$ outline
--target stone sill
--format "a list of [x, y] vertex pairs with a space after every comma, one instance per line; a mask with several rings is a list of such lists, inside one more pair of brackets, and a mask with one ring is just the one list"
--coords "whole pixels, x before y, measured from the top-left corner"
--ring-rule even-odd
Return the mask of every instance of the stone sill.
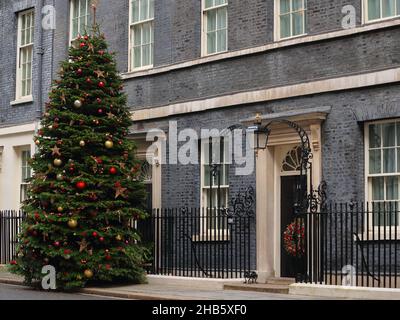
[[28, 96], [16, 99], [16, 100], [10, 102], [10, 105], [13, 106], [23, 104], [29, 103], [33, 102], [33, 96], [31, 95], [29, 96]]

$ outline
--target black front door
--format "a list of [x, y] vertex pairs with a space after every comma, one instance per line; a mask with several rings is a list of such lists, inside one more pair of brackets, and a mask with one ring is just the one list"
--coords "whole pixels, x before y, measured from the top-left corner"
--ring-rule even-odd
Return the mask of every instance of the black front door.
[[295, 258], [289, 255], [286, 251], [283, 244], [283, 234], [287, 226], [294, 220], [293, 211], [295, 202], [296, 194], [296, 184], [300, 176], [282, 176], [281, 179], [281, 244], [281, 277], [295, 277], [296, 273]]

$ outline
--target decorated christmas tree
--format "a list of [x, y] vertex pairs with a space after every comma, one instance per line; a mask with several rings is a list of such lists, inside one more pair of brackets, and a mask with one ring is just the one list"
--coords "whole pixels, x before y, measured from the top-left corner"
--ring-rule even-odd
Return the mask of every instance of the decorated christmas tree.
[[142, 282], [144, 278], [143, 261], [144, 252], [135, 225], [137, 220], [146, 217], [143, 208], [145, 192], [140, 179], [140, 164], [134, 157], [134, 146], [127, 136], [131, 121], [122, 82], [118, 74], [113, 54], [108, 51], [106, 42], [98, 27], [93, 27], [93, 31], [78, 38], [69, 51], [69, 59], [61, 63], [60, 79], [55, 82], [41, 122], [41, 127], [34, 139], [38, 149], [31, 162], [34, 175], [31, 181], [29, 196], [23, 207], [26, 217], [20, 236], [17, 260], [12, 262], [11, 271], [23, 275], [27, 284], [31, 285], [42, 279], [42, 268], [46, 265], [54, 266], [57, 273], [57, 289], [71, 289], [84, 286], [93, 281], [127, 281]]

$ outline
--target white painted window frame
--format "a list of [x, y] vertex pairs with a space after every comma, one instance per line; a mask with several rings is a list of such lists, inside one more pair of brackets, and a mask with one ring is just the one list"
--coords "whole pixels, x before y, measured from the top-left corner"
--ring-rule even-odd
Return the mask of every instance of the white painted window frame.
[[[137, 21], [139, 22], [133, 22], [132, 11], [132, 4], [133, 0], [129, 0], [129, 39], [128, 43], [129, 47], [128, 50], [128, 72], [134, 72], [146, 70], [154, 68], [154, 29], [155, 11], [153, 7], [153, 17], [148, 19]], [[133, 36], [134, 38], [134, 28], [143, 25], [147, 23], [151, 23], [152, 41], [151, 57], [152, 63], [144, 66], [142, 62], [140, 67], [134, 67], [134, 46], [133, 48], [134, 41]], [[143, 53], [141, 56], [141, 61], [143, 61]], [[150, 4], [147, 9], [150, 10]], [[141, 47], [143, 47], [143, 43], [141, 43]], [[155, 6], [154, 2], [153, 3]], [[139, 15], [140, 17], [140, 12]]]
[[[24, 200], [22, 196], [24, 188], [25, 190], [25, 196], [27, 192], [27, 187], [30, 183], [28, 182], [23, 179], [23, 174], [21, 173], [25, 170], [27, 174], [27, 179], [32, 177], [32, 169], [29, 164], [29, 160], [31, 157], [31, 151], [30, 146], [27, 146], [25, 147], [20, 148], [19, 152], [20, 170], [20, 182], [19, 187], [20, 201], [21, 205], [22, 203], [27, 197], [27, 195]], [[26, 162], [25, 164], [24, 159], [25, 152], [30, 157], [26, 158]]]
[[[370, 20], [369, 21], [368, 12], [368, 0], [362, 0], [362, 18], [363, 24], [370, 24], [382, 22], [389, 20], [392, 20], [400, 17], [400, 13], [399, 15], [397, 14], [393, 16], [382, 18], [382, 8], [383, 8], [382, 4], [382, 0], [380, 0], [381, 4], [380, 9], [380, 16], [381, 18]], [[395, 3], [396, 11], [397, 13], [397, 0]]]
[[[80, 19], [85, 18], [85, 24], [86, 28], [87, 28], [89, 24], [90, 14], [90, 4], [91, 0], [77, 0], [79, 4], [78, 5], [78, 9], [79, 11], [77, 19], [78, 19], [78, 35], [83, 35], [84, 31], [80, 30]], [[70, 4], [69, 25], [69, 43], [72, 44], [77, 38], [77, 36], [73, 38], [73, 21], [74, 19], [73, 14], [75, 5], [75, 1], [74, 0], [70, 0]], [[86, 1], [86, 14], [82, 16], [80, 11], [81, 7], [80, 5], [81, 1]]]
[[[302, 11], [303, 11], [303, 33], [298, 35], [292, 35], [293, 33], [293, 24], [291, 20], [291, 33], [290, 31], [291, 36], [287, 37], [281, 37], [280, 16], [281, 16], [280, 11], [280, 0], [274, 0], [274, 41], [277, 41], [293, 39], [306, 36], [307, 35], [306, 28], [307, 24], [306, 23], [307, 19], [306, 14], [307, 16], [307, 0], [303, 0], [303, 10], [298, 11], [298, 12]], [[292, 0], [290, 2], [291, 10], [290, 8], [290, 16], [293, 12], [297, 12], [297, 11], [292, 11]]]
[[[204, 139], [200, 141], [201, 145], [200, 149], [200, 206], [201, 214], [207, 214], [208, 201], [207, 194], [207, 190], [210, 190], [210, 187], [205, 186], [205, 168], [206, 164], [205, 153], [205, 145], [208, 149], [209, 139]], [[215, 241], [219, 240], [224, 241], [229, 239], [229, 229], [212, 229], [207, 227], [204, 223], [203, 217], [200, 222], [200, 234], [193, 236], [193, 240], [202, 241], [206, 240]], [[230, 184], [226, 185], [221, 184], [220, 188], [225, 190], [226, 194], [225, 204], [221, 204], [225, 207], [229, 206], [228, 205], [230, 188]], [[223, 164], [229, 165], [229, 156], [225, 154]], [[217, 190], [217, 185], [212, 188]], [[226, 152], [228, 148], [224, 148], [224, 152]], [[229, 168], [226, 174], [230, 175], [229, 174]]]
[[[205, 0], [202, 0], [201, 3], [202, 9], [201, 7], [202, 12], [201, 17], [201, 25], [202, 30], [201, 41], [201, 53], [202, 57], [216, 55], [228, 52], [228, 48], [229, 40], [228, 42], [229, 34], [229, 14], [228, 10], [229, 0], [226, 0], [226, 3], [219, 5], [207, 8], [205, 8]], [[208, 53], [207, 36], [207, 12], [210, 11], [219, 9], [223, 8], [226, 7], [227, 9], [227, 15], [226, 28], [227, 32], [226, 41], [226, 50], [221, 51], [217, 51], [213, 53]]]
[[[16, 72], [16, 84], [15, 101], [11, 104], [16, 104], [19, 102], [23, 103], [33, 101], [33, 93], [32, 95], [33, 87], [33, 70], [34, 52], [35, 18], [35, 14], [34, 9], [30, 9], [18, 13], [17, 41], [17, 49]], [[23, 49], [29, 48], [30, 47], [32, 51], [31, 66], [31, 72], [30, 70], [31, 77], [30, 90], [30, 94], [23, 95], [22, 90], [22, 72], [21, 53]], [[21, 45], [22, 20], [25, 15], [31, 15], [31, 26], [33, 30], [30, 44]]]
[[[364, 240], [373, 238], [372, 237], [373, 234], [377, 240], [379, 234], [382, 240], [386, 234], [387, 238], [391, 232], [393, 240], [394, 239], [396, 230], [395, 226], [389, 226], [385, 227], [381, 226], [374, 226], [373, 222], [372, 203], [374, 202], [372, 198], [372, 177], [389, 177], [396, 176], [400, 177], [400, 173], [392, 173], [370, 174], [369, 171], [369, 153], [370, 149], [369, 144], [369, 126], [372, 125], [390, 123], [400, 123], [400, 119], [389, 119], [387, 120], [371, 121], [364, 123], [364, 142], [365, 184], [365, 200], [366, 204], [369, 203], [369, 217], [365, 219], [364, 223], [365, 225]], [[397, 226], [397, 238], [400, 238], [400, 217], [398, 217], [399, 226]], [[386, 198], [386, 188], [384, 191], [384, 198]], [[392, 202], [400, 202], [400, 197], [398, 201], [394, 200]], [[400, 211], [400, 205], [396, 208]], [[383, 162], [383, 154], [381, 160]], [[368, 238], [366, 233], [366, 232], [368, 232]], [[364, 206], [367, 208], [367, 205]]]

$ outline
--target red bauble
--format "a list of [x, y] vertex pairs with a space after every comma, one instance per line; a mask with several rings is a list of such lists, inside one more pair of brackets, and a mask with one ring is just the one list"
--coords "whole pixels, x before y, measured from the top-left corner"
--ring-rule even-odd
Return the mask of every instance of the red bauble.
[[76, 73], [78, 74], [76, 75], [82, 75], [83, 72], [82, 69], [79, 68]]
[[105, 258], [107, 260], [111, 260], [111, 256], [110, 255], [106, 255]]
[[97, 237], [98, 236], [97, 232], [93, 232], [92, 235], [93, 237]]
[[103, 50], [99, 50], [98, 53], [100, 55], [104, 55], [104, 51]]
[[103, 109], [98, 109], [98, 113], [101, 114], [103, 114]]
[[55, 247], [60, 247], [60, 242], [59, 241], [55, 241], [54, 244]]
[[84, 38], [86, 41], [90, 38], [86, 35], [85, 34]]
[[100, 242], [104, 242], [104, 237], [100, 237], [99, 240]]
[[40, 215], [37, 213], [35, 213], [34, 216], [35, 220], [40, 220]]
[[80, 45], [81, 48], [85, 47], [87, 45], [83, 42], [81, 42]]
[[110, 270], [111, 268], [112, 267], [108, 264], [105, 265], [106, 270]]
[[100, 88], [104, 88], [105, 87], [105, 83], [101, 81], [100, 81], [98, 85]]
[[115, 175], [117, 173], [117, 169], [115, 167], [111, 167], [109, 170], [110, 174]]
[[102, 100], [100, 98], [98, 98], [96, 99], [97, 103], [100, 103], [98, 104], [102, 103]]
[[76, 188], [80, 190], [82, 190], [86, 188], [86, 183], [84, 181], [80, 181], [76, 183]]
[[87, 78], [86, 81], [87, 83], [91, 83], [91, 79], [89, 78]]

